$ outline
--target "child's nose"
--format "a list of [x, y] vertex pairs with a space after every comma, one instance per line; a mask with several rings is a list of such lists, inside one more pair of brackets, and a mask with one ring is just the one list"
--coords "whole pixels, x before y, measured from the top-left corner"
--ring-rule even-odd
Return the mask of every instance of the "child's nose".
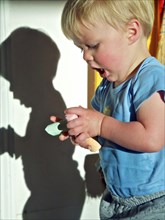
[[92, 61], [93, 60], [93, 56], [91, 52], [92, 51], [90, 51], [87, 49], [86, 48], [83, 52], [83, 59], [88, 62], [88, 61]]

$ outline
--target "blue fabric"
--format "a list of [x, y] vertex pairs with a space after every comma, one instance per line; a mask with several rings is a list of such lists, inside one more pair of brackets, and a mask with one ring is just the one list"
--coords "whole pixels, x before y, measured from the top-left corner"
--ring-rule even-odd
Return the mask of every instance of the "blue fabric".
[[[115, 195], [123, 197], [140, 196], [159, 192], [165, 190], [165, 146], [161, 151], [152, 153], [145, 153], [128, 150], [112, 142], [99, 137], [98, 139], [102, 146], [100, 153], [100, 162], [108, 189]], [[122, 84], [115, 88], [113, 88], [113, 84], [106, 79], [103, 79], [96, 91], [95, 95], [91, 102], [93, 107], [98, 111], [124, 122], [136, 121], [136, 113], [143, 102], [156, 92], [160, 91], [164, 91], [164, 100], [165, 98], [165, 67], [157, 60], [153, 57], [149, 57], [142, 63], [135, 76], [126, 81]]]

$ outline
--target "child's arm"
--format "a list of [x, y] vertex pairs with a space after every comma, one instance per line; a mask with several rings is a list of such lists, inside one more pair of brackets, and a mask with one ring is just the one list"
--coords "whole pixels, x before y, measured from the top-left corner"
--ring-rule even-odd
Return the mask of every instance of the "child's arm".
[[[65, 113], [76, 113], [80, 117], [68, 123], [69, 133], [71, 135], [75, 135], [83, 132], [88, 133], [90, 137], [96, 136], [100, 136], [128, 149], [143, 152], [153, 152], [161, 150], [165, 143], [165, 123], [164, 125], [165, 117], [165, 111], [163, 98], [161, 97], [161, 93], [155, 93], [143, 103], [137, 112], [137, 121], [131, 122], [122, 122], [113, 118], [109, 116], [106, 116], [101, 113], [92, 110], [88, 110], [81, 107], [67, 109]], [[79, 135], [76, 139], [76, 142], [79, 142], [80, 146], [83, 138]]]

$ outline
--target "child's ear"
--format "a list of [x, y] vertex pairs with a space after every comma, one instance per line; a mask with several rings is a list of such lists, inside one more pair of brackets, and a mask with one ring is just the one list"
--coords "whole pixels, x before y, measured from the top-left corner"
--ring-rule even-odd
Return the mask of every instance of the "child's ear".
[[127, 31], [128, 35], [127, 35], [129, 43], [131, 44], [137, 41], [141, 35], [142, 31], [142, 27], [140, 23], [137, 19], [133, 19], [128, 23], [127, 27]]

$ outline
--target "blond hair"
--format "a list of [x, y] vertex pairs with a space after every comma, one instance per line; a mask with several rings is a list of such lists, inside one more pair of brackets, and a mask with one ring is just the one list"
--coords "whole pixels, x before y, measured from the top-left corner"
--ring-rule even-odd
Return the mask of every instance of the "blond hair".
[[63, 10], [61, 22], [63, 32], [65, 36], [69, 39], [73, 39], [74, 36], [80, 36], [80, 24], [88, 27], [88, 23], [94, 25], [98, 22], [108, 23], [113, 27], [117, 29], [124, 29], [129, 22], [133, 19], [137, 19], [141, 23], [145, 37], [148, 38], [152, 30], [153, 23], [154, 17], [154, 0], [68, 0], [65, 5]]

